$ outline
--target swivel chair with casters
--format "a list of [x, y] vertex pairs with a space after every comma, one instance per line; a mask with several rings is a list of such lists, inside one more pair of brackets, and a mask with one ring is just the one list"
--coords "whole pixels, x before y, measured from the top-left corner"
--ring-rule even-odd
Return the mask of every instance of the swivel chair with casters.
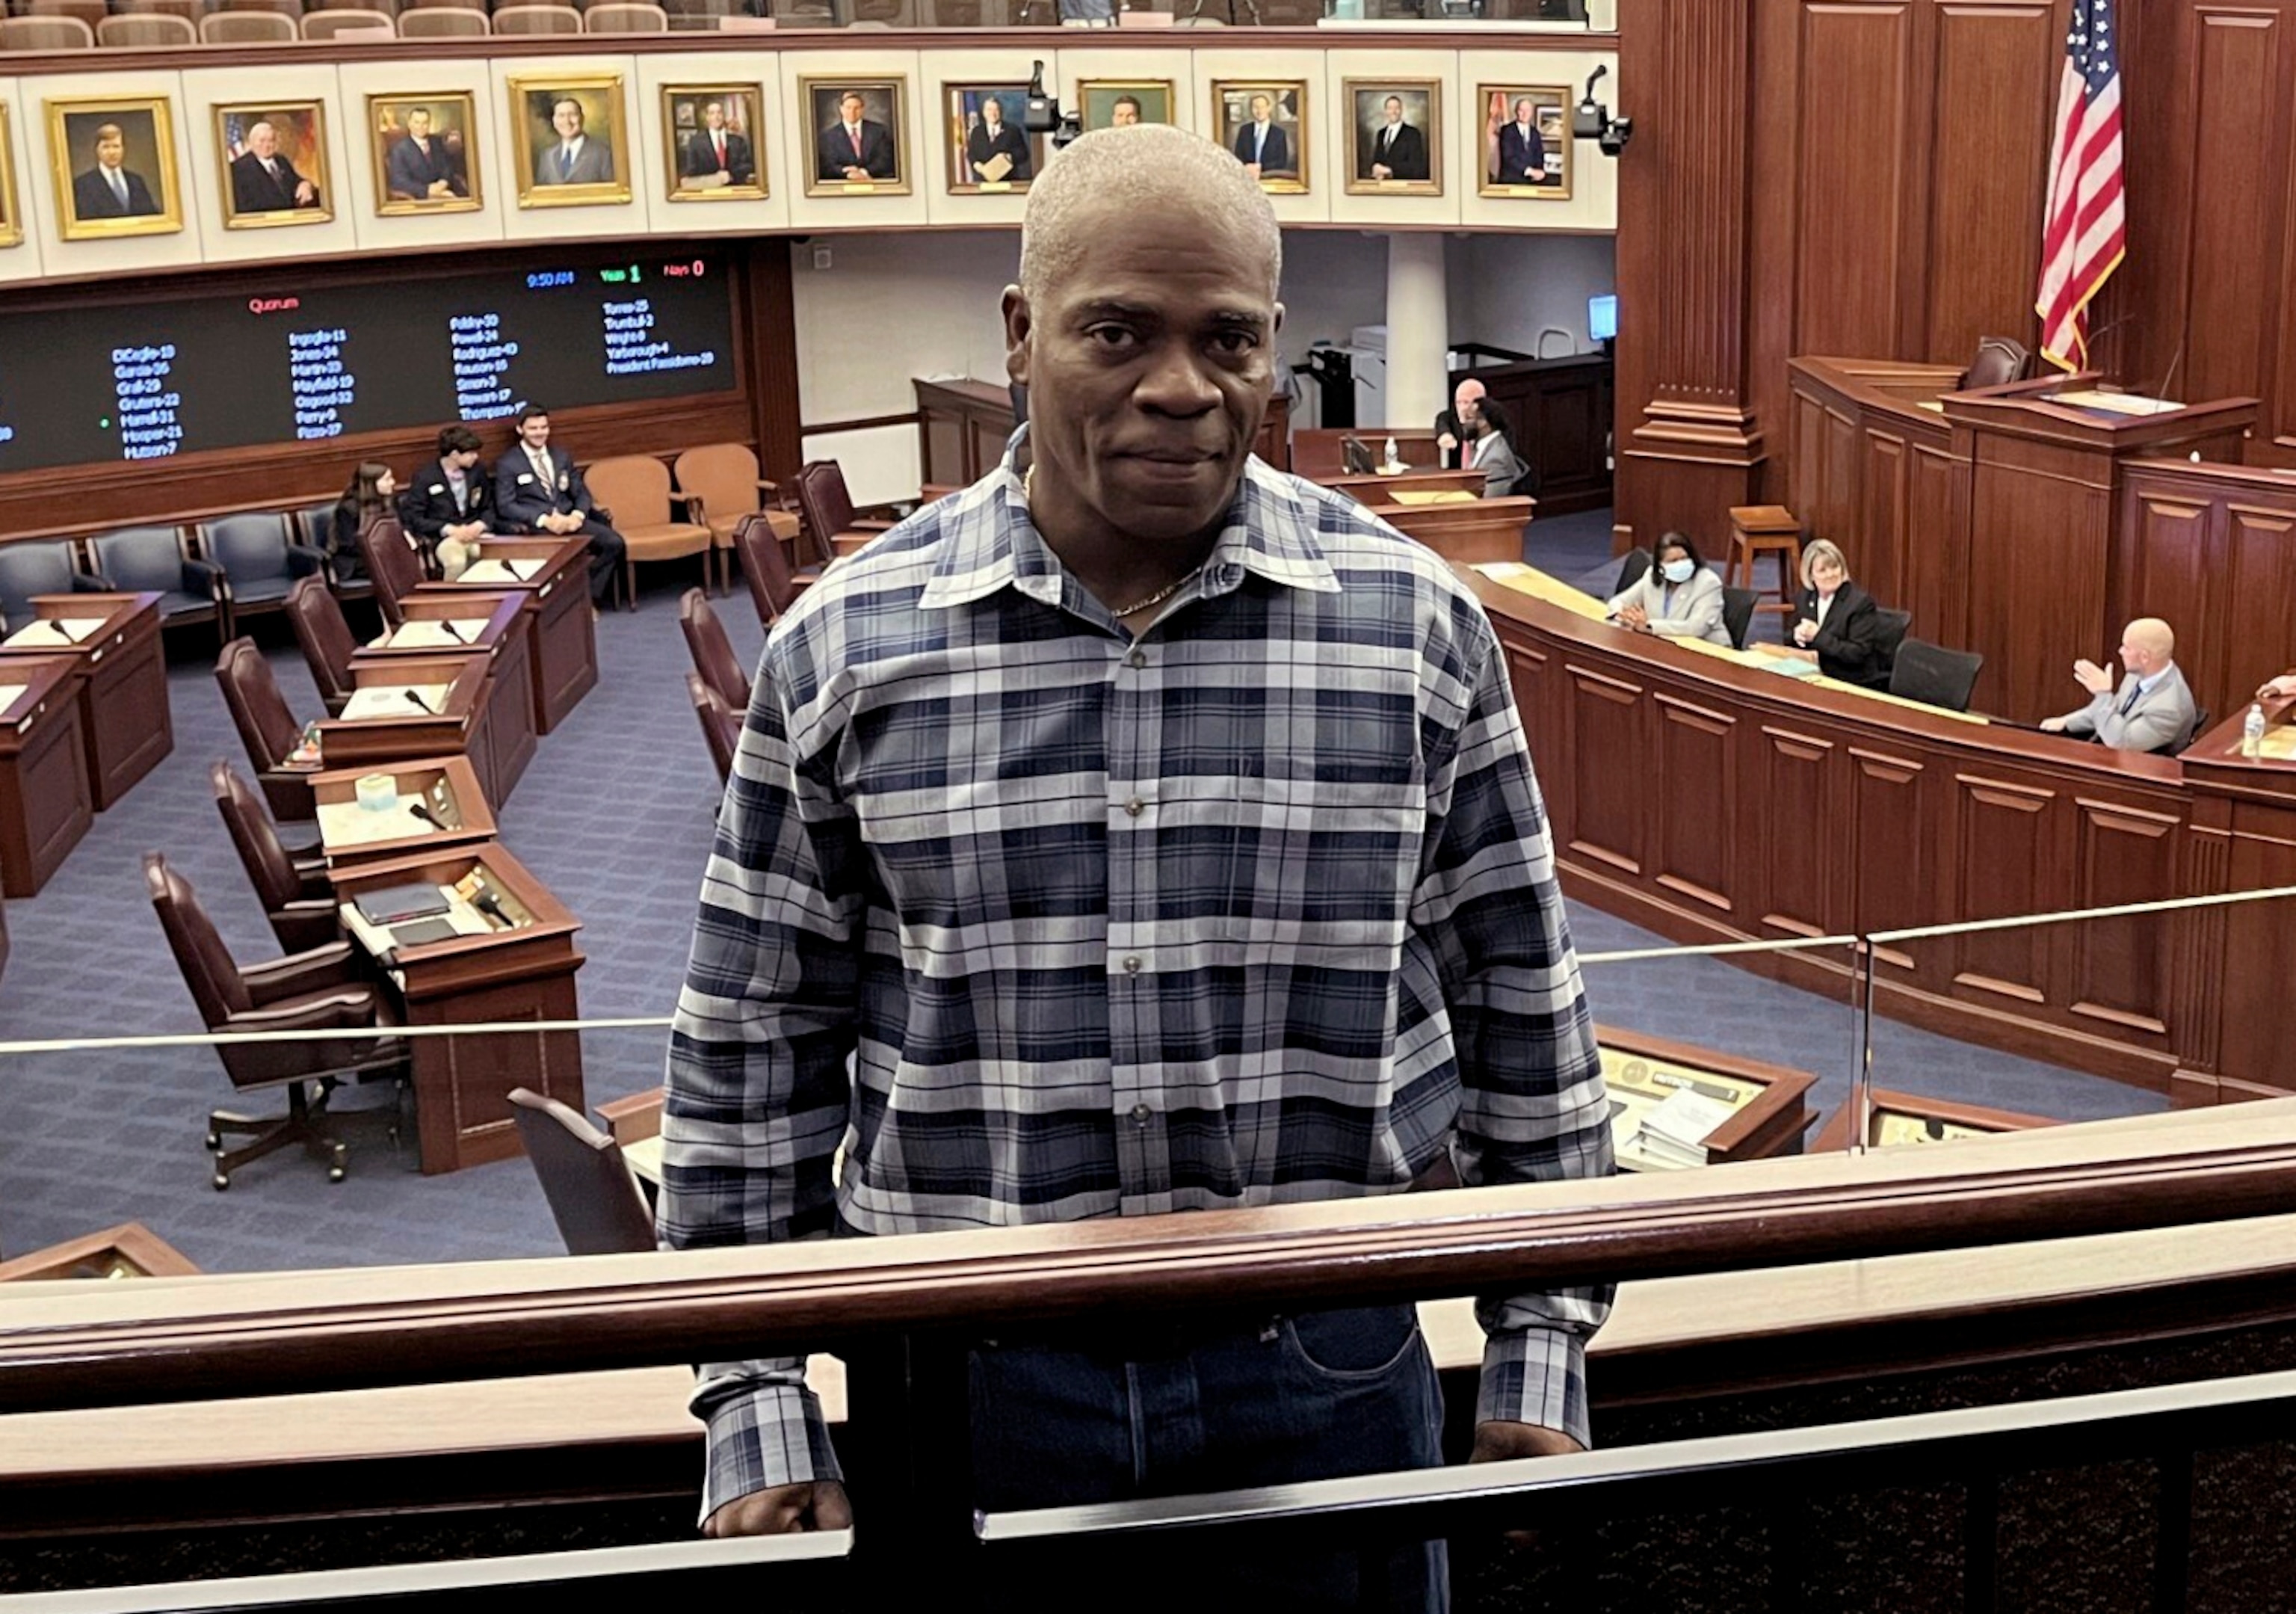
[[688, 695], [703, 732], [706, 744], [722, 785], [729, 781], [738, 747], [742, 720], [700, 673], [690, 671], [685, 676]]
[[302, 738], [302, 728], [282, 696], [267, 662], [250, 639], [238, 638], [226, 645], [216, 665], [216, 676], [266, 803], [275, 818], [299, 822], [316, 819], [316, 807], [309, 781], [317, 766], [299, 764], [291, 759]]
[[350, 665], [358, 646], [336, 597], [319, 576], [299, 579], [286, 598], [286, 614], [330, 718], [340, 716], [355, 689]]
[[734, 530], [734, 543], [761, 626], [769, 629], [794, 602], [800, 594], [821, 575], [818, 568], [791, 571], [781, 523], [774, 518], [781, 513], [768, 512], [743, 518]]
[[209, 775], [217, 806], [267, 919], [283, 949], [291, 952], [328, 944], [342, 939], [338, 902], [327, 876], [324, 854], [308, 853], [299, 858], [282, 839], [261, 800], [227, 761], [211, 762]]
[[737, 712], [747, 712], [751, 682], [744, 673], [722, 624], [702, 590], [690, 588], [680, 598], [680, 620], [694, 669], [728, 707]]
[[615, 1138], [601, 1132], [568, 1106], [521, 1087], [508, 1094], [523, 1148], [536, 1172], [570, 1255], [644, 1253], [657, 1248], [652, 1215]]
[[146, 524], [92, 534], [86, 541], [93, 572], [108, 591], [159, 592], [161, 629], [212, 622], [217, 625], [219, 646], [234, 637], [221, 566], [192, 556], [178, 527]]
[[82, 566], [71, 539], [46, 540], [21, 540], [0, 544], [0, 622], [9, 632], [25, 626], [37, 615], [29, 601], [36, 596], [102, 591], [102, 581]]
[[[259, 1118], [218, 1109], [209, 1116], [207, 1145], [215, 1157], [213, 1184], [222, 1191], [237, 1168], [284, 1147], [298, 1146], [325, 1161], [329, 1181], [340, 1182], [347, 1172], [348, 1149], [330, 1130], [326, 1105], [333, 1088], [344, 1080], [392, 1079], [405, 1085], [410, 1066], [407, 1044], [394, 1035], [386, 1003], [374, 985], [358, 978], [359, 962], [348, 943], [337, 943], [250, 968], [240, 967], [223, 943], [189, 884], [169, 869], [163, 855], [153, 852], [143, 859], [146, 888], [184, 981], [210, 1033], [271, 1031], [344, 1033], [295, 1041], [220, 1044], [215, 1050], [235, 1089], [288, 1088], [287, 1114]], [[235, 1149], [225, 1148], [226, 1139], [241, 1133], [250, 1140]]]

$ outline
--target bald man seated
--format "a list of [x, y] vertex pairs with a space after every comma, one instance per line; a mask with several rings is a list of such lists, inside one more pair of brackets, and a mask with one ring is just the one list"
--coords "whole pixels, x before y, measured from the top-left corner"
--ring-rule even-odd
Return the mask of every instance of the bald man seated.
[[2074, 676], [2092, 697], [2083, 709], [2043, 721], [2042, 729], [2095, 739], [2108, 746], [2138, 752], [2171, 752], [2189, 742], [2197, 719], [2196, 704], [2180, 670], [2174, 664], [2175, 634], [2165, 622], [2147, 617], [2128, 623], [2119, 651], [2127, 673], [2117, 690], [2107, 670], [2084, 658], [2074, 664]]

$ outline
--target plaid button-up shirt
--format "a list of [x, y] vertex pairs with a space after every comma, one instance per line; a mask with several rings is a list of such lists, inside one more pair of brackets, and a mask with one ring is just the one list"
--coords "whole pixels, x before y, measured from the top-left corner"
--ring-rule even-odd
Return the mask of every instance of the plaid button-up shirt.
[[[765, 653], [719, 821], [668, 1058], [660, 1228], [680, 1248], [825, 1236], [839, 1218], [863, 1233], [901, 1233], [1398, 1193], [1447, 1151], [1467, 1184], [1604, 1175], [1612, 1168], [1606, 1099], [1539, 799], [1501, 651], [1478, 604], [1437, 557], [1338, 496], [1253, 461], [1207, 563], [1136, 642], [1044, 544], [1009, 458], [1001, 472], [925, 509], [830, 572], [775, 628]], [[704, 1512], [752, 1490], [838, 1472], [795, 1358], [706, 1365], [693, 1404], [710, 1430]], [[1587, 1433], [1583, 1345], [1608, 1311], [1607, 1288], [1488, 1297], [1478, 1309], [1488, 1336], [1479, 1413]]]

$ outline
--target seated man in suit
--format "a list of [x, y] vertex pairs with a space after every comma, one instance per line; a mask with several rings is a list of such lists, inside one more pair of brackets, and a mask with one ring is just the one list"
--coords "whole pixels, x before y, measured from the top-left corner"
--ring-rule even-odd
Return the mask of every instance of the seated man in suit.
[[1830, 540], [1817, 539], [1804, 548], [1802, 569], [1803, 593], [1785, 628], [1789, 646], [1784, 655], [1814, 663], [1824, 676], [1886, 691], [1894, 668], [1895, 638], [1872, 596], [1850, 579], [1844, 552]]
[[258, 121], [247, 130], [244, 152], [229, 165], [235, 213], [286, 212], [321, 205], [316, 183], [296, 171], [291, 160], [281, 153], [276, 128], [268, 121]]
[[469, 196], [468, 184], [450, 155], [446, 140], [433, 132], [431, 114], [427, 108], [414, 107], [405, 115], [405, 136], [390, 145], [386, 164], [387, 190], [393, 198], [438, 202]]
[[1424, 132], [1405, 121], [1405, 107], [1400, 96], [1390, 95], [1383, 103], [1384, 122], [1367, 144], [1359, 159], [1364, 168], [1357, 177], [1377, 182], [1428, 181], [1431, 172]]
[[1534, 103], [1529, 97], [1518, 97], [1513, 105], [1513, 118], [1498, 130], [1496, 158], [1496, 167], [1490, 177], [1495, 183], [1512, 185], [1552, 184], [1554, 180], [1546, 173], [1544, 138], [1538, 126]]
[[545, 408], [529, 402], [515, 417], [519, 441], [498, 459], [495, 472], [495, 506], [500, 521], [520, 529], [556, 536], [580, 534], [589, 539], [590, 588], [594, 604], [602, 604], [610, 597], [627, 549], [624, 538], [607, 523], [611, 515], [596, 507], [578, 470], [566, 451], [549, 448], [550, 417]]
[[1250, 120], [1239, 128], [1233, 148], [1234, 153], [1254, 178], [1293, 171], [1286, 132], [1275, 121], [1273, 99], [1266, 94], [1255, 94], [1250, 100]]
[[468, 565], [494, 515], [490, 476], [479, 466], [480, 440], [470, 427], [459, 424], [444, 427], [438, 435], [438, 458], [418, 468], [400, 495], [398, 508], [402, 525], [427, 553], [436, 553], [444, 575], [451, 580]]
[[700, 186], [749, 185], [755, 184], [756, 175], [751, 146], [745, 136], [728, 128], [723, 103], [712, 100], [702, 108], [703, 126], [687, 138], [680, 169], [684, 178]]
[[848, 90], [840, 99], [840, 120], [821, 130], [817, 141], [817, 177], [823, 182], [887, 180], [896, 177], [895, 154], [890, 131], [885, 125], [865, 118], [866, 102], [859, 92]]
[[562, 96], [552, 104], [551, 122], [559, 137], [557, 143], [536, 152], [534, 183], [537, 185], [611, 185], [615, 178], [611, 144], [588, 136], [585, 129], [583, 106], [572, 97]]
[[2074, 676], [2091, 698], [2082, 709], [2043, 721], [2042, 729], [2095, 739], [2109, 746], [2139, 752], [2166, 752], [2180, 747], [2190, 740], [2198, 713], [2195, 702], [2180, 670], [2173, 663], [2174, 634], [2165, 621], [2147, 618], [2131, 622], [2124, 630], [2119, 654], [2127, 673], [2116, 692], [2110, 671], [2085, 658], [2074, 663]]
[[96, 129], [94, 152], [96, 166], [73, 177], [74, 215], [81, 220], [159, 215], [161, 210], [144, 177], [123, 167], [126, 147], [125, 135], [119, 125], [106, 122]]

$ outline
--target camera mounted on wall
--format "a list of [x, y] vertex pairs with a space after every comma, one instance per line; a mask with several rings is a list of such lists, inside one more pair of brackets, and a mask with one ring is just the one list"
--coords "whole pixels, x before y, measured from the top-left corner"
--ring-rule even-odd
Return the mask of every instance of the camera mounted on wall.
[[1590, 75], [1572, 120], [1572, 133], [1575, 138], [1595, 140], [1604, 154], [1615, 158], [1620, 155], [1631, 138], [1633, 126], [1630, 118], [1613, 118], [1595, 94], [1595, 86], [1608, 72], [1607, 64], [1598, 65]]
[[1055, 152], [1071, 143], [1083, 133], [1080, 112], [1073, 111], [1063, 113], [1056, 99], [1046, 93], [1044, 82], [1044, 64], [1040, 59], [1032, 62], [1032, 71], [1024, 103], [1023, 129], [1029, 136], [1049, 135], [1051, 147]]

